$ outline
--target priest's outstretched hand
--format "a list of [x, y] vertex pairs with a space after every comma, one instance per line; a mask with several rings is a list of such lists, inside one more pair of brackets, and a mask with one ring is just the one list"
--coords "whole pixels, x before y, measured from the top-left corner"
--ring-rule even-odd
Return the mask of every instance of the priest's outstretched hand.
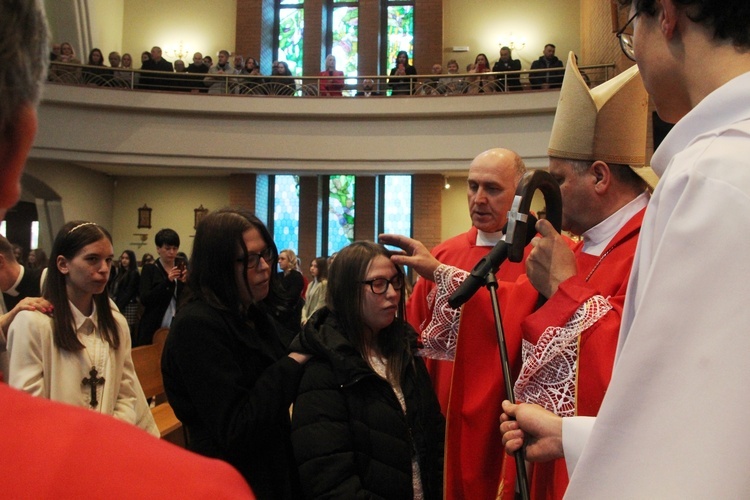
[[540, 236], [533, 238], [531, 242], [533, 248], [526, 261], [526, 272], [530, 282], [541, 294], [548, 298], [555, 293], [562, 282], [577, 274], [577, 269], [575, 256], [569, 245], [568, 240], [555, 230], [549, 221], [542, 219], [537, 222], [535, 227]]
[[506, 453], [511, 455], [523, 446], [525, 447], [526, 459], [533, 462], [544, 462], [563, 457], [562, 434], [562, 418], [534, 404], [512, 404], [507, 400], [502, 403], [503, 412], [500, 417], [500, 429]]
[[391, 255], [391, 261], [398, 265], [407, 266], [412, 268], [422, 277], [429, 280], [434, 281], [434, 273], [437, 268], [441, 264], [420, 241], [402, 235], [392, 234], [379, 234], [379, 242], [386, 245], [395, 246], [402, 249], [402, 252]]

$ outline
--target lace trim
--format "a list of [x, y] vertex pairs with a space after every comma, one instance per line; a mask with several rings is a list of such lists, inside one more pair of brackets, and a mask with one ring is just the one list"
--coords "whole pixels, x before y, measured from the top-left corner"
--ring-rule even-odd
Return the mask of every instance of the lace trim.
[[606, 298], [597, 295], [590, 298], [579, 307], [567, 323], [561, 327], [547, 327], [536, 345], [524, 340], [522, 350], [523, 363], [520, 375], [515, 385], [514, 391], [517, 401], [537, 404], [563, 417], [575, 416], [576, 407], [577, 369], [578, 352], [580, 335], [603, 317], [613, 307]]
[[430, 322], [422, 329], [421, 336], [423, 347], [418, 354], [428, 358], [453, 361], [455, 356], [460, 318], [460, 309], [453, 309], [448, 304], [448, 300], [452, 293], [456, 291], [469, 274], [468, 272], [458, 268], [441, 264], [434, 273], [435, 287], [428, 296], [428, 303], [432, 311]]

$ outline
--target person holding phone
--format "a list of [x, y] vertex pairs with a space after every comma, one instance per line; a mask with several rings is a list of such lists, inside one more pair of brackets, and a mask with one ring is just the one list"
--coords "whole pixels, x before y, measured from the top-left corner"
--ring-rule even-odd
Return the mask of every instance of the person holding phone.
[[488, 57], [483, 53], [481, 53], [476, 56], [474, 64], [474, 68], [469, 71], [469, 73], [478, 75], [468, 78], [469, 82], [470, 82], [466, 93], [488, 93], [493, 91], [492, 78], [488, 75], [483, 75], [490, 72]]
[[410, 78], [405, 78], [406, 75], [416, 75], [417, 71], [415, 67], [409, 64], [409, 57], [406, 51], [399, 51], [396, 60], [396, 66], [391, 70], [388, 82], [388, 86], [392, 91], [392, 95], [412, 95], [414, 79]]
[[176, 304], [179, 298], [186, 279], [186, 259], [181, 260], [183, 265], [178, 265], [177, 258], [180, 242], [179, 236], [174, 230], [166, 228], [156, 233], [155, 240], [159, 256], [153, 264], [144, 264], [141, 275], [140, 296], [144, 309], [139, 326], [137, 337], [137, 345], [151, 345], [154, 332], [161, 327], [169, 327], [176, 311]]

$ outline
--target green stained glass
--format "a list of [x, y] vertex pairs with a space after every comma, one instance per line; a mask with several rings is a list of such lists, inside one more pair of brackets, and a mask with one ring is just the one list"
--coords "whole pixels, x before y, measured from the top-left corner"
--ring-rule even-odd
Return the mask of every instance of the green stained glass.
[[[336, 59], [338, 69], [344, 72], [347, 77], [356, 77], [358, 74], [358, 7], [335, 7], [333, 13], [333, 45], [332, 52]], [[354, 80], [346, 83], [357, 83]]]
[[329, 181], [329, 219], [328, 242], [328, 256], [337, 251], [354, 241], [355, 203], [355, 176], [351, 175], [332, 175]]
[[387, 62], [390, 68], [394, 67], [397, 53], [402, 50], [406, 51], [410, 58], [413, 56], [413, 49], [414, 27], [413, 19], [414, 7], [410, 5], [404, 5], [400, 6], [389, 6], [387, 9], [388, 18], [387, 27]]
[[279, 39], [278, 60], [287, 62], [290, 72], [296, 76], [302, 76], [303, 66], [303, 47], [304, 25], [304, 9], [300, 8], [279, 8]]

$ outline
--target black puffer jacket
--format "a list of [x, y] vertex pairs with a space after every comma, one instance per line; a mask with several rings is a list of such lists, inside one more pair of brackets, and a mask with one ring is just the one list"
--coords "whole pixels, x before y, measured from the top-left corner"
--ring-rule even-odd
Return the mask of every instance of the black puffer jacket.
[[409, 326], [398, 320], [384, 334], [409, 336], [403, 355], [413, 359], [402, 378], [402, 386], [407, 408], [405, 415], [389, 383], [377, 375], [356, 351], [340, 328], [334, 314], [325, 308], [315, 313], [291, 348], [316, 354], [306, 366], [294, 407], [292, 423], [292, 441], [304, 492], [308, 498], [382, 498], [390, 500], [413, 498], [412, 475], [412, 455], [417, 452], [425, 499], [442, 499], [444, 433], [445, 423], [422, 358], [414, 357], [416, 334]]

